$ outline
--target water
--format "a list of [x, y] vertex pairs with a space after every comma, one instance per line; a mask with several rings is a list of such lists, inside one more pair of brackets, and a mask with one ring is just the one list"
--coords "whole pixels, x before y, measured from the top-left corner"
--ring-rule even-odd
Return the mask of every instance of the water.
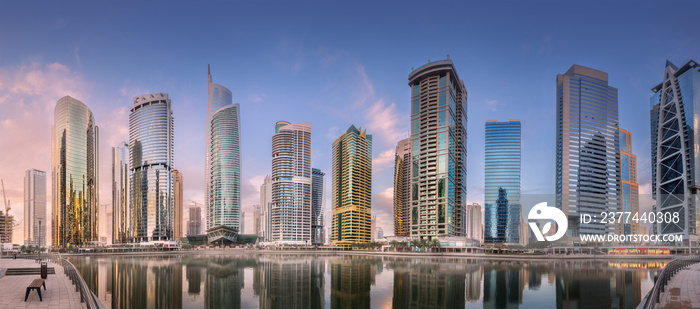
[[453, 258], [423, 258], [353, 255], [267, 254], [243, 252], [222, 254], [188, 254], [153, 256], [106, 256], [70, 257], [92, 290], [108, 308], [535, 308], [635, 308], [653, 285], [653, 279], [664, 265], [665, 261], [518, 261]]

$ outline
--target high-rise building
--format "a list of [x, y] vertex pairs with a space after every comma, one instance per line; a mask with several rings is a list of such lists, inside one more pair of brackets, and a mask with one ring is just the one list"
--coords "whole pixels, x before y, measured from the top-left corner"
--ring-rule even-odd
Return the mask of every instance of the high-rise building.
[[510, 120], [506, 122], [498, 122], [494, 120], [488, 120], [485, 125], [485, 185], [484, 189], [485, 207], [485, 228], [484, 243], [503, 243], [516, 244], [520, 243], [521, 207], [520, 201], [521, 179], [521, 122], [517, 120]]
[[466, 212], [467, 221], [466, 228], [466, 238], [478, 241], [480, 243], [484, 241], [482, 231], [483, 231], [482, 222], [482, 214], [481, 205], [477, 203], [470, 204], [472, 205], [467, 205]]
[[243, 234], [244, 232], [245, 234], [245, 212], [241, 212], [240, 225], [240, 229], [239, 233]]
[[372, 159], [372, 136], [351, 125], [347, 131], [333, 142], [332, 147], [332, 245], [343, 245], [347, 246], [357, 243], [368, 242], [372, 240], [371, 225], [371, 213]]
[[202, 226], [201, 207], [196, 206], [197, 205], [189, 207], [189, 217], [187, 235], [190, 236], [197, 235], [201, 235], [203, 231], [202, 230]]
[[384, 239], [384, 233], [382, 228], [381, 227], [377, 227], [376, 232], [376, 240], [380, 240]]
[[[221, 226], [238, 231], [242, 231], [241, 223], [241, 186], [240, 179], [241, 175], [240, 134], [241, 130], [240, 107], [238, 103], [232, 103], [232, 93], [226, 87], [213, 83], [211, 73], [209, 69], [208, 74], [208, 102], [206, 132], [205, 167], [205, 174], [206, 192], [205, 203], [207, 223], [207, 231]], [[209, 233], [209, 242], [226, 239], [230, 241], [235, 241], [235, 235], [224, 233], [218, 233], [214, 235]]]
[[311, 233], [312, 203], [311, 199], [312, 171], [312, 139], [312, 125], [308, 123], [300, 123], [294, 124], [284, 121], [277, 121], [275, 128], [275, 133], [272, 138], [272, 175], [271, 240], [286, 241], [311, 241]]
[[266, 240], [272, 240], [271, 232], [272, 222], [271, 224], [272, 214], [272, 181], [270, 175], [266, 175], [263, 183], [260, 187], [260, 203], [262, 210], [262, 216], [261, 220], [262, 226], [262, 237]]
[[376, 216], [371, 216], [371, 220], [370, 237], [370, 241], [374, 240], [374, 239], [376, 236], [377, 227], [376, 224]]
[[396, 149], [395, 156], [394, 183], [394, 228], [395, 236], [409, 236], [410, 232], [410, 200], [411, 194], [410, 190], [411, 184], [411, 137], [398, 142]]
[[562, 210], [569, 218], [567, 236], [576, 238], [580, 234], [605, 234], [613, 231], [613, 225], [599, 221], [583, 224], [579, 224], [579, 217], [584, 214], [599, 217], [600, 213], [619, 211], [619, 188], [620, 176], [618, 118], [618, 100], [617, 89], [608, 85], [608, 74], [597, 70], [574, 64], [566, 73], [557, 75], [556, 102], [557, 109], [556, 156], [556, 207]]
[[[634, 214], [639, 213], [639, 190], [637, 181], [636, 166], [636, 156], [632, 152], [632, 134], [624, 129], [619, 129], [619, 139], [621, 175], [621, 200], [622, 212], [628, 212]], [[626, 235], [639, 234], [639, 222], [632, 220], [621, 220], [620, 229], [616, 233]]]
[[13, 243], [13, 230], [14, 216], [8, 215], [10, 216], [5, 216], [2, 210], [0, 210], [0, 243]]
[[46, 199], [47, 188], [46, 185], [46, 172], [34, 169], [25, 171], [24, 186], [24, 245], [31, 246], [46, 246], [47, 240], [46, 228], [48, 224], [47, 220]]
[[130, 222], [134, 235], [133, 242], [143, 242], [173, 239], [174, 208], [173, 161], [173, 127], [174, 123], [171, 106], [171, 101], [165, 93], [154, 93], [135, 97], [129, 118], [130, 152], [130, 205], [132, 218]]
[[325, 174], [320, 169], [312, 168], [312, 244], [323, 244], [325, 241], [324, 225], [325, 219], [324, 211], [325, 212], [324, 202], [325, 186], [324, 178]]
[[113, 216], [112, 231], [112, 244], [121, 244], [126, 243], [135, 238], [134, 230], [130, 229], [133, 227], [130, 223], [132, 218], [129, 200], [130, 193], [129, 145], [125, 142], [121, 142], [117, 147], [112, 147], [112, 212]]
[[651, 139], [652, 195], [656, 201], [655, 210], [671, 217], [677, 216], [678, 220], [664, 221], [655, 225], [655, 230], [660, 234], [684, 235], [684, 239], [696, 243], [700, 224], [697, 212], [697, 189], [700, 182], [700, 152], [696, 150], [700, 142], [700, 127], [696, 121], [700, 116], [700, 64], [692, 60], [679, 68], [667, 60], [662, 82], [652, 89], [654, 93], [650, 100], [651, 106]]
[[254, 232], [257, 236], [261, 237], [261, 232], [262, 226], [261, 222], [262, 214], [262, 210], [260, 206], [261, 205], [253, 205], [254, 213], [253, 212], [254, 228]]
[[52, 166], [51, 170], [52, 188], [52, 222], [51, 229], [53, 248], [64, 248], [72, 245], [81, 246], [98, 241], [99, 183], [99, 129], [96, 125], [92, 112], [85, 104], [69, 96], [65, 96], [58, 101], [54, 110], [54, 124], [52, 128]]
[[183, 202], [183, 188], [184, 182], [182, 173], [177, 170], [178, 169], [173, 169], [174, 193], [174, 207], [173, 239], [179, 242], [184, 236], [183, 229], [182, 230], [183, 222], [183, 211], [184, 207]]
[[431, 238], [438, 236], [464, 236], [466, 220], [465, 215], [467, 174], [466, 170], [467, 118], [467, 92], [463, 82], [458, 76], [452, 61], [448, 59], [429, 63], [413, 70], [408, 77], [411, 90], [411, 139], [412, 143], [411, 174], [411, 237]]

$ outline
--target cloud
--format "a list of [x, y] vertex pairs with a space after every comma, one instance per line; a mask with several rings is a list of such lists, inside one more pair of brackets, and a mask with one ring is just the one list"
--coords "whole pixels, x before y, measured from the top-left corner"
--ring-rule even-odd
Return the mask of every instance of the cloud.
[[489, 110], [494, 111], [494, 112], [497, 111], [497, 106], [501, 105], [499, 101], [495, 99], [491, 99], [486, 101], [486, 106], [487, 106]]
[[248, 95], [248, 99], [247, 99], [249, 102], [262, 103], [267, 95], [264, 93], [252, 93]]
[[[394, 187], [388, 187], [378, 193], [374, 193], [372, 204], [372, 215], [377, 217], [377, 226], [382, 227], [384, 231], [384, 235], [394, 235], [393, 224], [393, 195]], [[374, 234], [373, 237], [377, 237]]]
[[395, 151], [391, 149], [382, 152], [372, 160], [372, 165], [373, 173], [380, 171], [392, 166], [395, 160]]

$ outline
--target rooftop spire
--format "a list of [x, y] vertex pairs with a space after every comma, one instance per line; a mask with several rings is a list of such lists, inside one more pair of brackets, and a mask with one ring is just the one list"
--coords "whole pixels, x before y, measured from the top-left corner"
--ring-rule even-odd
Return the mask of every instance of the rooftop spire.
[[208, 64], [208, 82], [211, 83], [212, 81], [210, 66], [210, 64]]

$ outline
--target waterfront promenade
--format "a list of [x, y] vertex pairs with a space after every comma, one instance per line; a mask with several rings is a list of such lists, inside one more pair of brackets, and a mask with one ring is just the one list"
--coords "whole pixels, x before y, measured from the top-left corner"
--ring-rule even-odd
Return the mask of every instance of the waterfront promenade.
[[[41, 290], [43, 301], [40, 301], [39, 297], [36, 291], [31, 292], [26, 302], [24, 300], [26, 289], [33, 279], [39, 279], [40, 275], [5, 275], [0, 278], [0, 306], [8, 308], [87, 308], [80, 300], [80, 295], [72, 284], [70, 280], [64, 273], [62, 266], [49, 262], [47, 267], [55, 269], [55, 274], [49, 274], [46, 280], [46, 291], [42, 286]], [[0, 269], [13, 268], [40, 268], [39, 264], [33, 260], [27, 259], [8, 259], [4, 258], [0, 260]]]
[[661, 309], [700, 309], [700, 263], [696, 263], [680, 271], [672, 277], [659, 299], [659, 304], [654, 308]]

